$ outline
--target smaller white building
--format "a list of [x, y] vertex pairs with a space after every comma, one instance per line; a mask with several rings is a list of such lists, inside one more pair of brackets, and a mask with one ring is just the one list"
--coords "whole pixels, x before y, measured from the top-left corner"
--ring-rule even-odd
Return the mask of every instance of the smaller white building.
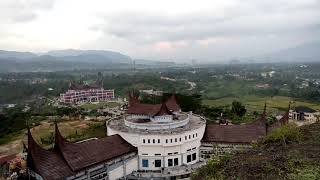
[[319, 117], [320, 113], [313, 109], [308, 107], [302, 106], [298, 106], [291, 110], [290, 111], [289, 116], [291, 120], [300, 121], [306, 121], [315, 122], [317, 119], [317, 117], [318, 115]]

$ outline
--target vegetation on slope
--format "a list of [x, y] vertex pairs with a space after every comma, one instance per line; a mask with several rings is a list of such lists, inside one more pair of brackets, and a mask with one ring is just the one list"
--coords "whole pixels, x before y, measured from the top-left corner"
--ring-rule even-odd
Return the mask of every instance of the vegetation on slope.
[[225, 179], [237, 179], [241, 180], [254, 179], [290, 179], [313, 180], [320, 179], [320, 122], [299, 128], [293, 125], [288, 125], [274, 131], [263, 140], [259, 144], [256, 148], [245, 152], [240, 152], [234, 155], [230, 155], [229, 157], [215, 157], [210, 160], [207, 165], [201, 168], [192, 175], [193, 179], [201, 180], [214, 179], [220, 180]]

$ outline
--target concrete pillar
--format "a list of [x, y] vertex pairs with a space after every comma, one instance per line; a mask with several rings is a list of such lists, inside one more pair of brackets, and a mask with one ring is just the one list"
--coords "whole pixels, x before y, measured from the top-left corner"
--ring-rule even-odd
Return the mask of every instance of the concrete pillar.
[[125, 180], [126, 180], [126, 161], [127, 160], [123, 159], [123, 173], [124, 177], [123, 175], [124, 179]]

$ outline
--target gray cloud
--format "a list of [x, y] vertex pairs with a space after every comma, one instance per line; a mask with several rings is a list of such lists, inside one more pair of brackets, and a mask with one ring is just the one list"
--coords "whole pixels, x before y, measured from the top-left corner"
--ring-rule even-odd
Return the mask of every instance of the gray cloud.
[[99, 25], [99, 29], [108, 34], [131, 41], [139, 43], [151, 43], [159, 41], [199, 40], [203, 39], [221, 37], [232, 37], [259, 36], [265, 36], [269, 34], [280, 34], [295, 33], [300, 30], [311, 30], [314, 25], [320, 23], [320, 11], [318, 11], [319, 1], [312, 1], [305, 3], [281, 0], [276, 2], [270, 1], [238, 1], [242, 3], [227, 9], [225, 14], [221, 16], [217, 16], [214, 12], [202, 12], [172, 16], [142, 13], [135, 13], [119, 14], [103, 16], [101, 18], [105, 19], [105, 25]]
[[1, 21], [14, 22], [26, 22], [34, 20], [37, 16], [37, 11], [46, 10], [52, 9], [54, 4], [55, 0], [30, 0], [26, 1], [16, 0], [12, 0], [8, 1], [4, 0], [5, 1], [0, 2], [0, 19]]

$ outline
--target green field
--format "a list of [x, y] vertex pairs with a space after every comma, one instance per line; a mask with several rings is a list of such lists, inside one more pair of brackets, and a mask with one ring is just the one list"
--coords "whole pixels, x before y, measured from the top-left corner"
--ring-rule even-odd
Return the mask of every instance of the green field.
[[287, 108], [288, 108], [289, 103], [291, 100], [291, 107], [298, 106], [307, 106], [316, 110], [320, 110], [320, 103], [305, 102], [303, 101], [293, 99], [293, 98], [281, 96], [269, 97], [262, 97], [250, 95], [246, 96], [240, 97], [239, 98], [235, 97], [230, 97], [222, 98], [214, 100], [203, 100], [203, 104], [211, 106], [218, 106], [229, 105], [235, 100], [242, 102], [250, 112], [255, 110], [260, 111], [263, 109], [265, 102], [267, 103], [267, 110], [272, 112], [283, 111]]
[[114, 107], [119, 106], [119, 103], [115, 102], [102, 102], [95, 104], [89, 103], [83, 104], [80, 106], [81, 108], [93, 110], [105, 107], [113, 108]]

